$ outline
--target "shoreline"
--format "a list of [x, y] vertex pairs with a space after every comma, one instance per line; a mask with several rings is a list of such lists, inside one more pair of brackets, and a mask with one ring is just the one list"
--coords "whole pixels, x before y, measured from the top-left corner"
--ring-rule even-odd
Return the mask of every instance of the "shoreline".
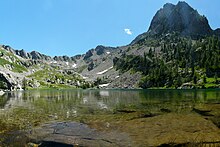
[[179, 88], [163, 88], [163, 87], [161, 88], [154, 87], [145, 89], [139, 88], [85, 88], [87, 89], [79, 88], [34, 88], [23, 90], [11, 90], [13, 91], [7, 90], [0, 90], [0, 96], [4, 95], [7, 92], [12, 92], [25, 91], [40, 90], [126, 90], [124, 91], [129, 90], [135, 90], [133, 91], [140, 90], [176, 90], [180, 91], [189, 90], [220, 90], [220, 87], [216, 88], [181, 88], [183, 89]]

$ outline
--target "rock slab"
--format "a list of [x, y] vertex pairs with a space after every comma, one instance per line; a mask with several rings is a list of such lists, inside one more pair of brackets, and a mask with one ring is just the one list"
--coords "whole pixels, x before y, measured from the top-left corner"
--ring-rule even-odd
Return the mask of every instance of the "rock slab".
[[40, 144], [40, 146], [50, 146], [54, 145], [73, 146], [85, 146], [96, 147], [103, 146], [108, 147], [113, 146], [117, 147], [118, 146], [131, 146], [131, 143], [128, 135], [124, 133], [118, 132], [100, 132], [96, 130], [89, 127], [88, 125], [80, 123], [72, 122], [57, 122], [53, 123], [44, 125], [39, 128], [32, 130], [32, 131], [29, 137], [34, 143]]

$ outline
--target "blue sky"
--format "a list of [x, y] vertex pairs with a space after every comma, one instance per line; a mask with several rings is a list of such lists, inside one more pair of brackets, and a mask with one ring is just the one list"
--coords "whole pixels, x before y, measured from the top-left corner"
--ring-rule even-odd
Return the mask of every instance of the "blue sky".
[[[1, 9], [0, 10], [0, 44], [6, 44], [11, 46], [16, 49], [24, 49], [29, 52], [35, 50], [45, 54], [53, 56], [58, 55], [67, 55], [71, 56], [84, 53], [89, 49], [94, 48], [98, 45], [115, 46], [127, 45], [138, 35], [144, 32], [146, 32], [153, 17], [157, 10], [161, 8], [166, 2], [170, 2], [176, 4], [178, 0], [0, 0]], [[216, 13], [220, 10], [220, 0], [186, 0], [192, 7], [198, 10], [200, 14], [204, 14], [209, 20], [210, 25], [214, 29], [220, 26], [220, 13]]]

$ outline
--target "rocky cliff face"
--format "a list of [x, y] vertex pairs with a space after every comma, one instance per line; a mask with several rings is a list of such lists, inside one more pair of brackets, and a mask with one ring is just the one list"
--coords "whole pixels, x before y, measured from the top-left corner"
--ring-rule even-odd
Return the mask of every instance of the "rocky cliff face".
[[33, 51], [29, 53], [22, 49], [23, 50], [15, 50], [9, 46], [7, 45], [2, 45], [3, 48], [8, 51], [12, 53], [25, 59], [41, 60], [52, 60], [52, 59], [51, 57], [40, 53], [35, 51]]
[[204, 15], [200, 15], [198, 12], [185, 2], [181, 1], [176, 4], [176, 5], [169, 3], [165, 4], [160, 10], [158, 10], [150, 24], [150, 26], [147, 32], [138, 36], [132, 43], [133, 44], [137, 42], [142, 39], [146, 38], [150, 36], [159, 36], [164, 35], [170, 33], [177, 33], [182, 36], [189, 37], [195, 39], [206, 36], [215, 34], [220, 36], [218, 29], [215, 31], [212, 30], [209, 24], [207, 19]]
[[72, 57], [66, 56], [59, 56], [51, 57], [40, 53], [36, 51], [28, 52], [24, 50], [17, 50], [7, 45], [2, 45], [0, 48], [0, 73], [1, 71], [0, 80], [0, 89], [11, 90], [21, 89], [21, 85], [24, 85], [26, 82], [27, 87], [36, 88], [44, 86], [49, 86], [56, 87], [57, 85], [65, 87], [82, 87], [82, 88], [90, 86], [90, 83], [85, 81], [86, 78], [88, 82], [89, 81], [94, 81], [98, 77], [102, 78], [105, 72], [107, 74], [106, 68], [107, 69], [111, 70], [113, 65], [111, 56], [115, 49], [116, 48], [111, 47], [107, 47], [100, 45], [95, 48], [90, 50], [85, 54], [73, 56]]
[[90, 83], [86, 82], [80, 74], [75, 71], [76, 67], [76, 58], [82, 58], [83, 56], [70, 57], [66, 56], [59, 56], [51, 57], [40, 53], [35, 51], [29, 53], [24, 50], [15, 50], [9, 46], [3, 45], [0, 48], [0, 89], [7, 90], [20, 90], [30, 88], [50, 88], [48, 87], [57, 88], [74, 88], [78, 87], [85, 88], [90, 86]]
[[191, 7], [185, 2], [180, 2], [176, 5], [170, 4], [165, 4], [162, 9], [159, 10], [154, 17], [149, 28], [148, 33], [153, 35], [156, 34], [161, 34], [168, 33], [177, 32], [184, 36], [201, 36], [210, 35], [212, 31], [211, 27], [209, 25], [208, 21], [205, 16], [200, 15], [198, 12]]
[[73, 62], [75, 61], [74, 57], [62, 56], [57, 56], [53, 57], [42, 54], [36, 51], [33, 51], [29, 53], [24, 50], [25, 49], [19, 50], [15, 50], [9, 46], [7, 45], [2, 45], [2, 46], [4, 49], [25, 59], [37, 60], [50, 61], [54, 61], [52, 60], [58, 61]]
[[19, 80], [16, 79], [18, 78], [13, 76], [9, 73], [7, 73], [0, 71], [0, 87], [5, 90], [21, 90], [22, 88], [22, 84], [21, 86], [22, 82]]

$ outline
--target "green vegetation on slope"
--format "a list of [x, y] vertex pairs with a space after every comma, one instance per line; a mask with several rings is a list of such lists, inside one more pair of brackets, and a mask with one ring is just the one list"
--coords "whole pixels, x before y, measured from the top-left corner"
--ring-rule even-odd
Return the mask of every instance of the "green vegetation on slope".
[[[212, 88], [219, 87], [220, 67], [220, 40], [215, 36], [197, 40], [192, 40], [188, 38], [182, 38], [175, 35], [170, 35], [160, 39], [155, 39], [153, 43], [150, 45], [151, 39], [144, 39], [138, 42], [138, 47], [145, 46], [149, 46], [152, 48], [142, 56], [138, 55], [124, 55], [120, 58], [114, 58], [114, 67], [122, 72], [130, 70], [138, 71], [142, 73], [143, 77], [139, 84], [139, 86], [143, 88], [160, 87], [173, 88], [177, 88], [184, 85], [191, 88]], [[159, 47], [160, 51], [157, 51]]]
[[12, 63], [4, 59], [0, 58], [0, 65], [2, 66], [6, 66], [4, 65], [8, 66], [7, 65], [11, 67], [12, 67], [12, 71], [15, 72], [16, 72], [20, 73], [25, 71], [26, 73], [27, 69], [25, 67], [15, 63]]
[[27, 77], [33, 79], [28, 81], [28, 85], [33, 85], [30, 87], [34, 87], [34, 83], [39, 82], [40, 86], [39, 88], [88, 88], [91, 86], [90, 83], [86, 82], [85, 81], [82, 77], [75, 73], [73, 73], [69, 71], [65, 71], [59, 70], [52, 68], [44, 68], [46, 69], [40, 70]]
[[[20, 59], [13, 54], [5, 50], [1, 49], [0, 50], [0, 66], [6, 66], [11, 67], [13, 72], [17, 72], [19, 73], [23, 72], [27, 72], [27, 71], [26, 67], [22, 66]], [[10, 59], [10, 60], [7, 60], [3, 57], [6, 57]], [[11, 60], [11, 62], [9, 61]]]

